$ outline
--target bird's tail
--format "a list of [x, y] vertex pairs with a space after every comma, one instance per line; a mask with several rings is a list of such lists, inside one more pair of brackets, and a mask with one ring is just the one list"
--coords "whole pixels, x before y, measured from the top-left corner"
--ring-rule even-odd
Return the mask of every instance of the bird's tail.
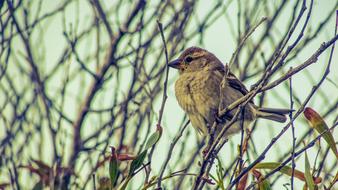
[[267, 108], [258, 108], [256, 114], [257, 117], [271, 120], [276, 121], [282, 123], [283, 123], [287, 120], [286, 115], [295, 110], [285, 109]]

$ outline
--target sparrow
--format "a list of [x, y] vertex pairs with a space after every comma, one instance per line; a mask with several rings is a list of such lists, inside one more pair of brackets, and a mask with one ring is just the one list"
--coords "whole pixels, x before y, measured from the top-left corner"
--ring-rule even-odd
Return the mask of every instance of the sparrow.
[[[185, 112], [189, 118], [192, 126], [204, 135], [210, 134], [210, 127], [213, 126], [214, 122], [217, 122], [215, 133], [215, 136], [220, 132], [227, 122], [229, 122], [235, 114], [238, 108], [231, 111], [221, 118], [218, 115], [218, 110], [224, 109], [228, 106], [248, 93], [248, 91], [241, 81], [236, 76], [226, 69], [222, 63], [215, 55], [204, 49], [197, 47], [190, 47], [181, 54], [178, 59], [172, 61], [167, 65], [170, 67], [178, 70], [179, 76], [175, 84], [175, 95], [180, 106]], [[287, 119], [285, 115], [289, 113], [292, 110], [286, 109], [260, 108], [251, 101], [244, 106], [244, 111], [243, 118], [244, 122], [240, 125], [239, 120], [226, 131], [224, 138], [241, 131], [241, 125], [244, 129], [257, 118], [262, 118], [284, 123]]]

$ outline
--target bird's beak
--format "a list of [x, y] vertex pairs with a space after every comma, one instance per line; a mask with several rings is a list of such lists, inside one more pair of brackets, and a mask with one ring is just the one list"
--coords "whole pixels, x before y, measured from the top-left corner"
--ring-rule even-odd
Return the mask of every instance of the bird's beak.
[[167, 65], [170, 67], [177, 69], [179, 69], [180, 64], [181, 60], [179, 59], [177, 59], [172, 61]]

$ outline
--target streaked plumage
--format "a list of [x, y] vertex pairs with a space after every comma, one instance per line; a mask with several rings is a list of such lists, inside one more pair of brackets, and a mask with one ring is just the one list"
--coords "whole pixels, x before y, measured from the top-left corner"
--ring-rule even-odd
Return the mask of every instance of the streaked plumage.
[[[225, 73], [225, 68], [221, 61], [211, 53], [201, 48], [196, 47], [192, 47], [185, 50], [179, 58], [168, 65], [178, 69], [180, 74], [175, 84], [175, 93], [178, 103], [187, 114], [193, 127], [197, 129], [204, 134], [208, 134], [208, 129], [216, 120], [219, 107], [223, 109], [246, 94], [248, 92], [244, 85], [231, 73], [227, 76], [225, 84], [221, 84]], [[246, 125], [257, 117], [261, 117], [281, 122], [285, 122], [286, 118], [284, 114], [289, 113], [289, 110], [275, 109], [259, 109], [251, 102], [245, 106], [245, 112], [244, 117]], [[241, 129], [238, 124], [233, 126], [227, 131], [226, 136], [237, 132]], [[218, 124], [216, 134], [224, 126], [225, 122], [223, 122]], [[227, 119], [229, 119], [237, 110], [233, 110], [229, 114]]]

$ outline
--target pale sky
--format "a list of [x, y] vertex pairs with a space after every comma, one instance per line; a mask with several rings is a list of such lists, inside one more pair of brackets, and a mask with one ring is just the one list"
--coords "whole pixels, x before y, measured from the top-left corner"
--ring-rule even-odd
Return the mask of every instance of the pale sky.
[[[74, 26], [78, 25], [85, 28], [91, 21], [87, 19], [88, 15], [92, 15], [92, 10], [87, 3], [80, 3], [80, 15], [76, 14], [76, 6], [70, 6], [66, 10], [67, 15], [66, 22], [66, 26], [63, 26], [61, 17], [56, 17], [49, 23], [44, 23], [46, 27], [43, 34], [36, 33], [36, 39], [42, 39], [32, 43], [42, 43], [41, 49], [35, 50], [45, 55], [44, 60], [47, 60], [42, 71], [47, 73], [57, 61], [60, 54], [66, 43], [62, 33], [65, 27], [69, 29]], [[179, 129], [184, 113], [177, 103], [174, 92], [174, 81], [178, 78], [178, 73], [174, 70], [170, 70], [168, 93], [168, 99], [166, 104], [163, 124], [164, 132], [162, 137], [154, 154], [154, 160], [159, 162], [153, 162], [153, 168], [154, 172], [159, 171], [167, 152], [170, 142]], [[206, 31], [203, 47], [213, 53], [224, 63], [228, 62], [232, 54], [236, 48], [236, 40], [231, 34], [230, 27], [226, 18], [222, 16]], [[294, 94], [297, 94], [302, 102], [311, 90], [313, 84], [308, 81], [307, 75], [311, 75], [317, 84], [321, 77], [327, 64], [329, 49], [326, 52], [322, 54], [317, 62], [306, 69], [307, 73], [303, 72], [293, 77]], [[336, 47], [332, 63], [331, 72], [328, 78], [336, 84], [326, 80], [320, 88], [324, 90], [329, 102], [323, 102], [322, 98], [317, 95], [307, 104], [322, 114], [326, 111], [325, 106], [328, 104], [333, 104], [337, 99], [338, 90], [337, 86], [338, 76], [338, 49]], [[295, 59], [288, 65], [284, 68], [285, 72], [290, 66], [294, 67], [302, 63], [319, 48], [322, 43], [332, 38], [334, 34], [335, 16], [333, 15], [325, 30]], [[259, 152], [261, 152], [276, 134], [281, 130], [284, 125], [267, 121], [260, 120], [253, 137]], [[265, 107], [271, 107], [288, 108], [289, 92], [282, 83], [274, 89], [267, 92], [267, 99]], [[327, 11], [332, 9], [336, 1], [334, 0], [315, 0], [309, 26], [317, 24], [327, 16]], [[269, 152], [264, 161], [274, 161], [282, 154], [291, 147], [291, 132], [289, 129]], [[285, 12], [278, 20], [278, 30], [282, 33], [287, 30], [286, 26], [294, 4], [290, 4]], [[303, 114], [295, 122], [297, 136], [301, 136], [302, 133], [307, 130], [309, 126], [305, 125]], [[79, 54], [83, 55], [95, 48], [92, 44], [92, 38], [87, 41], [83, 42], [78, 49]], [[227, 143], [220, 154], [225, 164], [228, 156], [234, 157], [236, 153], [230, 147], [231, 143]], [[86, 92], [88, 86], [83, 89], [79, 80], [71, 84], [72, 92], [74, 96]], [[71, 118], [74, 118], [79, 105], [75, 102], [68, 101], [67, 104], [67, 112]], [[228, 12], [234, 25], [237, 23], [237, 6], [234, 2], [228, 7]], [[198, 6], [198, 15], [202, 17], [208, 9], [204, 8], [214, 5], [209, 1], [201, 1]], [[186, 151], [190, 154], [189, 150], [194, 149], [196, 142], [194, 138], [195, 130], [190, 126], [187, 128], [193, 133], [188, 141], [189, 147]], [[53, 10], [58, 3], [54, 1], [45, 1], [42, 9], [48, 11]], [[259, 28], [251, 35], [250, 40], [256, 40], [262, 30]], [[297, 169], [304, 171], [303, 156], [300, 159], [297, 163]], [[308, 152], [310, 156], [310, 162], [313, 163], [316, 151], [310, 150]], [[285, 177], [276, 184], [278, 186], [289, 182], [289, 177]], [[257, 78], [244, 82], [248, 89], [252, 84], [256, 82]], [[277, 92], [287, 103], [279, 102], [274, 98]], [[99, 101], [110, 105], [111, 101], [109, 95]], [[154, 109], [159, 111], [161, 100], [160, 96], [155, 104]], [[231, 139], [235, 144], [239, 143], [240, 135], [235, 135]], [[296, 189], [300, 189], [304, 183], [296, 179]], [[197, 39], [186, 46], [200, 46]], [[326, 120], [331, 127], [334, 117], [331, 117]], [[262, 11], [262, 15], [255, 15], [258, 22], [264, 16]], [[263, 47], [265, 52], [273, 51], [267, 47]], [[60, 81], [53, 81], [56, 86], [60, 85]], [[330, 160], [334, 159], [333, 154], [329, 154]], [[121, 85], [125, 85], [129, 82], [127, 79]], [[295, 109], [299, 108], [299, 104], [295, 104]], [[95, 124], [95, 121], [88, 121], [88, 123]], [[337, 129], [333, 135], [338, 136]], [[89, 81], [83, 81], [88, 85]], [[46, 160], [48, 160], [48, 154], [46, 154]], [[169, 165], [173, 164], [175, 162], [170, 162]], [[185, 158], [180, 158], [183, 162]], [[257, 9], [261, 8], [258, 4]], [[300, 23], [304, 22], [303, 18]], [[109, 4], [109, 0], [105, 3]], [[257, 96], [254, 100], [258, 100]], [[175, 150], [173, 155], [175, 158]]]

